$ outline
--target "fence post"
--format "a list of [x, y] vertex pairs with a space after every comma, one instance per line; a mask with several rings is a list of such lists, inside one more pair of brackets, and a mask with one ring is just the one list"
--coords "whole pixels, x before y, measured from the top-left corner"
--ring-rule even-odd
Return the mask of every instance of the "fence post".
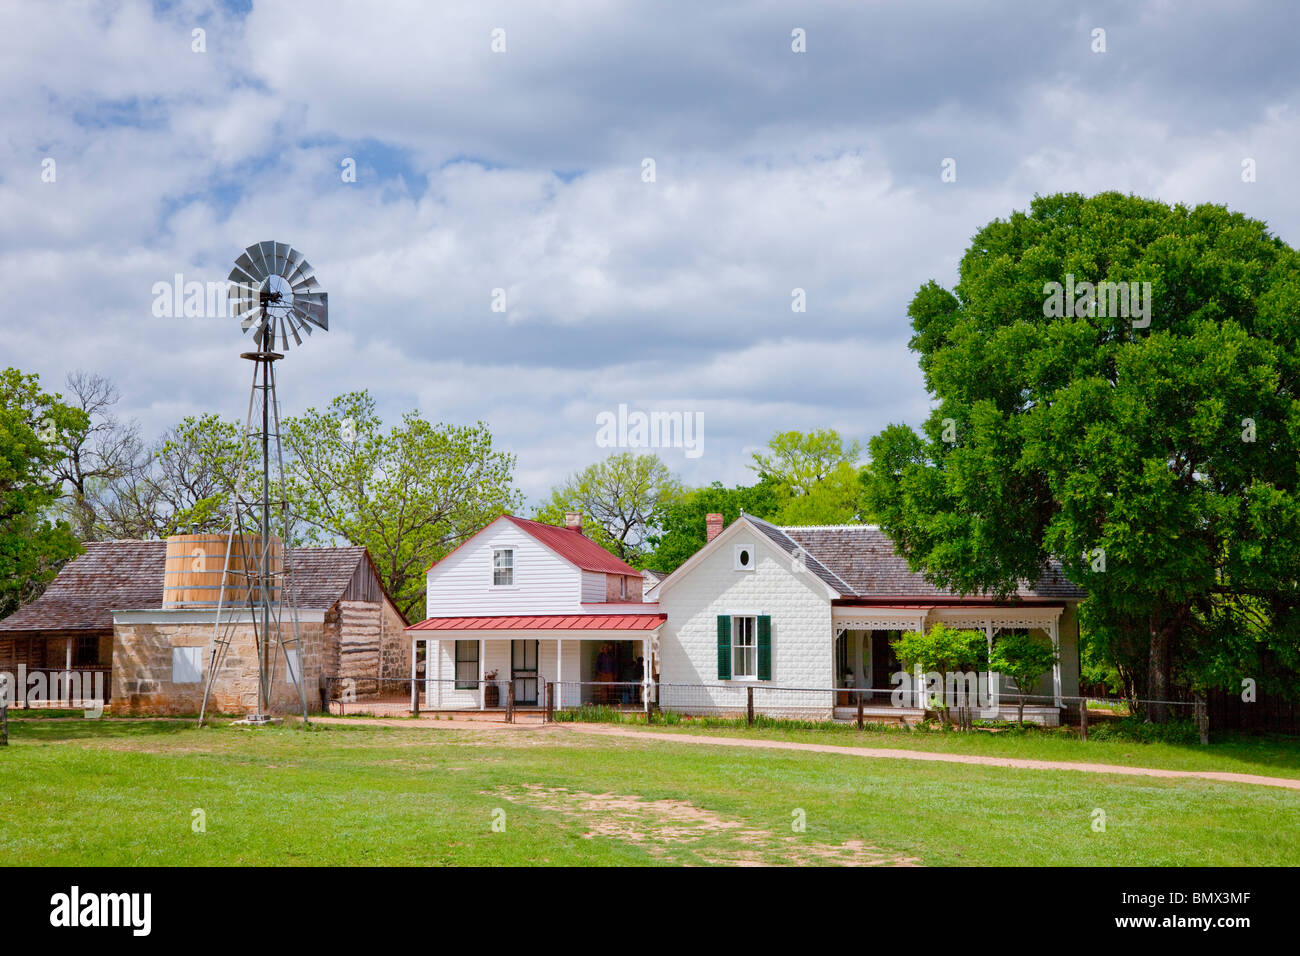
[[1088, 737], [1088, 702], [1086, 697], [1081, 697], [1079, 702], [1080, 712], [1080, 737], [1081, 741], [1087, 741]]
[[8, 746], [7, 714], [8, 708], [7, 703], [0, 701], [0, 746]]
[[747, 685], [747, 705], [746, 716], [747, 726], [753, 726], [755, 718], [754, 711], [753, 685]]
[[1204, 698], [1198, 694], [1195, 699], [1195, 717], [1198, 730], [1200, 743], [1207, 746], [1209, 742], [1209, 725], [1208, 714]]
[[419, 713], [418, 694], [418, 684], [416, 680], [412, 678], [411, 683], [411, 717], [418, 717]]
[[859, 688], [856, 693], [856, 718], [857, 728], [860, 730], [864, 729], [864, 715], [863, 692]]
[[506, 723], [514, 723], [514, 681], [512, 680], [507, 682], [506, 689]]
[[546, 699], [545, 722], [549, 723], [554, 721], [554, 700], [555, 686], [554, 682], [547, 681], [546, 684]]

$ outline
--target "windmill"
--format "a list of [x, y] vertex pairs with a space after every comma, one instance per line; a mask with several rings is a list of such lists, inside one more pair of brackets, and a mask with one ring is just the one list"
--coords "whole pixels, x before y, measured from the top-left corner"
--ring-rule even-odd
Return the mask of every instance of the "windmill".
[[[301, 347], [303, 331], [310, 337], [313, 327], [328, 331], [327, 293], [322, 292], [306, 259], [286, 243], [264, 241], [245, 248], [229, 274], [233, 311], [245, 333], [252, 329], [256, 351], [240, 353], [255, 364], [234, 492], [200, 719], [201, 727], [211, 694], [244, 610], [253, 629], [258, 675], [257, 711], [247, 721], [259, 724], [269, 722], [276, 669], [281, 662], [291, 683], [295, 684], [305, 721], [308, 713], [303, 679], [302, 647], [291, 568], [291, 519], [286, 499], [272, 497], [272, 490], [282, 497], [284, 472], [274, 363], [289, 350], [290, 337]], [[261, 448], [260, 488], [252, 486], [248, 457], [250, 440]], [[282, 352], [276, 352], [277, 336]]]

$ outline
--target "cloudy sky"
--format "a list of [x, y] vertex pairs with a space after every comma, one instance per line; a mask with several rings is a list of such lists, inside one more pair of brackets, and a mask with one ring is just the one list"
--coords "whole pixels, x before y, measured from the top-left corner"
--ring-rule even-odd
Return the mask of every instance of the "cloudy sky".
[[[305, 252], [330, 296], [331, 330], [290, 353], [278, 374], [287, 414], [351, 389], [370, 389], [388, 420], [414, 407], [433, 420], [489, 423], [502, 446], [517, 454], [519, 485], [534, 502], [565, 475], [607, 453], [596, 445], [596, 415], [619, 407], [703, 414], [704, 454], [665, 450], [662, 457], [690, 483], [749, 482], [748, 455], [778, 429], [832, 427], [863, 441], [890, 422], [920, 423], [928, 409], [904, 314], [912, 293], [931, 277], [948, 286], [973, 232], [1048, 192], [1119, 189], [1178, 203], [1220, 202], [1264, 220], [1291, 245], [1300, 243], [1296, 53], [1300, 8], [1289, 2], [841, 2], [557, 0], [544, 4], [441, 0], [179, 3], [5, 1], [0, 10], [0, 277], [10, 296], [0, 315], [0, 363], [36, 372], [53, 389], [75, 368], [108, 374], [124, 393], [120, 411], [154, 433], [195, 412], [240, 416], [248, 398], [247, 342], [231, 319], [154, 317], [152, 286], [162, 280], [222, 281], [245, 245], [273, 237]], [[791, 312], [794, 288], [806, 290], [807, 312]], [[1257, 182], [1241, 181], [1245, 158], [1255, 160]], [[506, 312], [492, 311], [493, 289], [505, 289]], [[955, 160], [956, 182], [941, 181], [946, 158]], [[794, 30], [804, 30], [806, 53], [792, 50]]]

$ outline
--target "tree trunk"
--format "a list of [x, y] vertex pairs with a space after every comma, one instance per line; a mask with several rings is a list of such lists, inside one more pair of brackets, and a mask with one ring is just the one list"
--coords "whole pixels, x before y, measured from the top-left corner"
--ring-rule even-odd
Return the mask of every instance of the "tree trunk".
[[1150, 643], [1149, 648], [1147, 693], [1152, 702], [1148, 710], [1149, 719], [1155, 723], [1166, 723], [1170, 717], [1167, 703], [1170, 692], [1171, 649], [1173, 636], [1181, 627], [1183, 615], [1181, 610], [1165, 618], [1153, 613], [1150, 620]]

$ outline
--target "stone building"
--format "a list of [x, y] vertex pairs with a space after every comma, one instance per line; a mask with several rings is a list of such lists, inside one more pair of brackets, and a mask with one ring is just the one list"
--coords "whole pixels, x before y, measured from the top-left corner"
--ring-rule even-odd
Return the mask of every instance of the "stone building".
[[[164, 607], [165, 541], [87, 542], [86, 553], [69, 563], [38, 599], [0, 622], [0, 672], [48, 675], [51, 682], [63, 674], [103, 673], [109, 711], [116, 713], [154, 714], [197, 714], [202, 698], [215, 615], [212, 609]], [[411, 648], [403, 633], [407, 623], [385, 591], [366, 548], [360, 547], [294, 549], [291, 560], [302, 647], [300, 666], [310, 709], [321, 709], [329, 678], [352, 679], [359, 694], [374, 689], [379, 679], [409, 677]], [[229, 650], [213, 690], [215, 711], [242, 714], [255, 709], [257, 698], [257, 662], [251, 623], [246, 610], [236, 617]], [[273, 709], [290, 712], [298, 707], [297, 693], [280, 663], [273, 695]]]

